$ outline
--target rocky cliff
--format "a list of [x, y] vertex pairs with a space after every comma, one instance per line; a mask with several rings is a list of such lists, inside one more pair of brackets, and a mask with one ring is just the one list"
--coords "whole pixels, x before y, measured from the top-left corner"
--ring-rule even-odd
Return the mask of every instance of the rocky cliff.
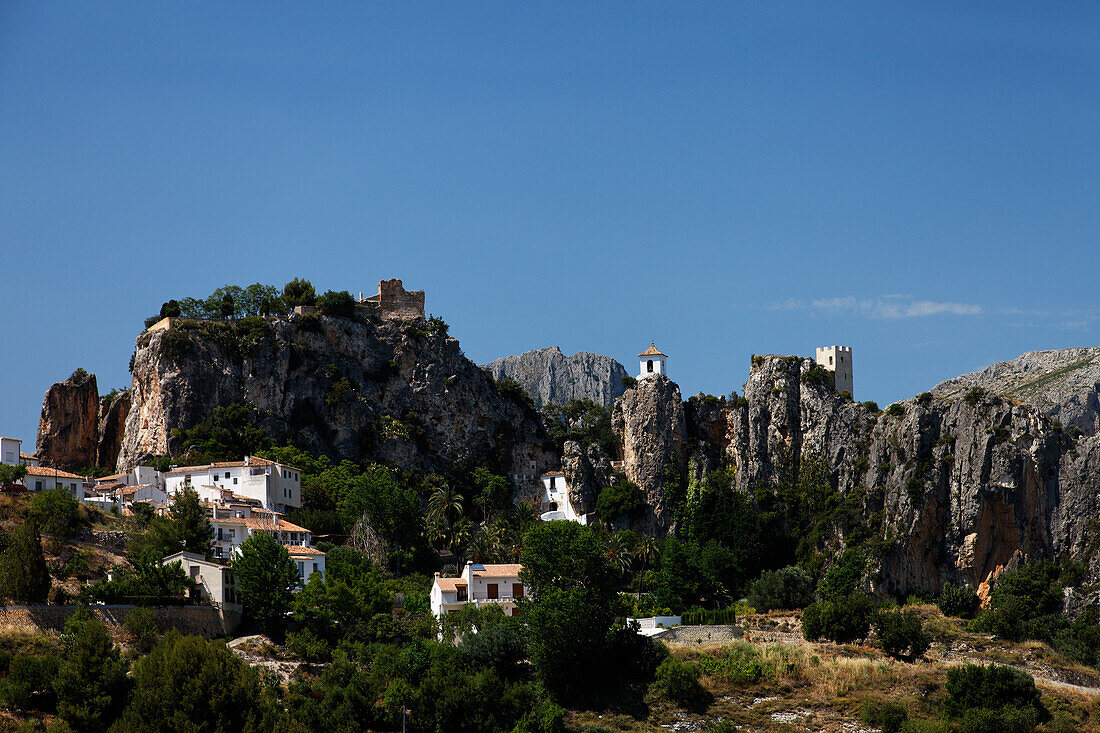
[[132, 400], [118, 461], [120, 470], [149, 456], [180, 451], [171, 430], [196, 425], [212, 408], [242, 401], [253, 405], [263, 426], [275, 440], [339, 459], [380, 460], [408, 469], [443, 472], [455, 466], [484, 464], [501, 473], [530, 473], [531, 460], [542, 470], [557, 465], [537, 413], [521, 401], [498, 393], [490, 376], [462, 355], [458, 342], [436, 321], [357, 319], [297, 314], [287, 319], [246, 319], [240, 323], [180, 321], [165, 331], [142, 334], [137, 341], [133, 371]]
[[646, 504], [646, 514], [638, 528], [657, 535], [666, 532], [672, 524], [672, 508], [669, 504], [665, 486], [670, 470], [677, 473], [681, 472], [686, 461], [687, 433], [684, 408], [678, 386], [663, 374], [640, 380], [619, 399], [615, 401], [612, 416], [612, 427], [622, 444], [623, 470], [628, 479], [636, 483], [641, 490]]
[[812, 358], [768, 356], [756, 357], [742, 397], [730, 401], [697, 396], [684, 405], [675, 385], [662, 377], [644, 380], [615, 404], [614, 425], [623, 442], [625, 471], [643, 487], [650, 513], [649, 529], [660, 532], [670, 525], [664, 484], [669, 465], [685, 477], [726, 465], [735, 469], [738, 491], [766, 491], [799, 474], [802, 461], [813, 460], [824, 466], [831, 486], [855, 508], [856, 516], [836, 521], [827, 551], [841, 551], [850, 530], [871, 531], [877, 558], [868, 580], [878, 592], [903, 595], [917, 589], [936, 593], [947, 580], [977, 585], [1018, 551], [1033, 559], [1068, 555], [1089, 565], [1091, 578], [1100, 578], [1095, 520], [1100, 518], [1100, 437], [1072, 438], [1034, 407], [988, 394], [949, 398], [926, 396], [911, 399], [883, 412], [840, 398], [830, 386], [814, 379]]
[[974, 386], [1034, 405], [1048, 417], [1059, 420], [1065, 428], [1075, 427], [1088, 435], [1096, 434], [1100, 427], [1100, 347], [1028, 352], [1011, 361], [999, 362], [981, 371], [967, 374], [942, 382], [933, 388], [933, 393], [947, 397], [961, 396]]
[[99, 398], [96, 376], [78, 368], [67, 380], [52, 385], [47, 391], [43, 402], [36, 442], [36, 454], [42, 463], [68, 470], [76, 470], [96, 464], [99, 416]]
[[131, 405], [130, 390], [123, 390], [103, 397], [99, 400], [99, 412], [97, 436], [96, 465], [109, 468], [116, 467], [124, 436], [125, 425]]
[[610, 357], [583, 352], [566, 357], [558, 347], [554, 346], [496, 360], [484, 366], [496, 379], [507, 378], [513, 379], [526, 389], [539, 409], [546, 404], [563, 405], [572, 399], [588, 399], [607, 407], [625, 391], [621, 378], [628, 376], [623, 366]]

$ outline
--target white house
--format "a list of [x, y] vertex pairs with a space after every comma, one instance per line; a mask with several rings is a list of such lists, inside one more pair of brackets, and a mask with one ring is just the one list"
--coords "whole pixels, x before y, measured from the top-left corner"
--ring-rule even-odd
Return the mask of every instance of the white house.
[[235, 578], [230, 566], [207, 560], [202, 556], [191, 552], [181, 551], [165, 557], [162, 561], [163, 565], [179, 561], [190, 579], [196, 583], [198, 595], [200, 599], [218, 608], [238, 612], [242, 610], [241, 601], [236, 592]]
[[210, 521], [213, 531], [213, 553], [216, 558], [228, 559], [239, 553], [240, 545], [252, 535], [262, 532], [270, 535], [286, 548], [292, 560], [296, 564], [301, 584], [306, 584], [313, 573], [325, 571], [326, 553], [311, 546], [312, 536], [310, 530], [287, 521], [278, 514], [242, 503], [222, 506], [213, 505]]
[[260, 500], [265, 508], [283, 513], [288, 507], [301, 507], [300, 469], [253, 456], [248, 456], [241, 462], [224, 462], [201, 466], [177, 467], [165, 473], [166, 492], [171, 496], [186, 487], [211, 486], [228, 489], [235, 494]]
[[497, 605], [508, 615], [518, 616], [517, 600], [526, 596], [528, 589], [519, 581], [520, 564], [476, 564], [468, 561], [460, 578], [443, 578], [436, 572], [430, 598], [432, 610], [439, 620], [448, 613], [458, 610], [467, 604], [478, 606]]
[[640, 371], [638, 379], [642, 379], [660, 374], [667, 376], [666, 362], [668, 357], [657, 349], [654, 342], [651, 342], [651, 346], [646, 350], [639, 354], [640, 362]]
[[79, 500], [83, 500], [85, 496], [84, 486], [85, 482], [84, 477], [58, 469], [40, 466], [27, 466], [27, 473], [23, 480], [23, 484], [28, 490], [41, 491], [56, 488], [63, 488], [69, 490], [72, 495]]
[[21, 449], [21, 440], [8, 437], [0, 437], [0, 464], [15, 465], [19, 465], [24, 462], [21, 459], [22, 454]]
[[152, 484], [129, 486], [120, 482], [104, 484], [98, 484], [87, 491], [83, 502], [99, 506], [106, 511], [116, 511], [120, 512], [125, 508], [132, 508], [133, 504], [139, 502], [150, 503], [154, 508], [166, 509], [168, 504], [168, 496], [163, 490]]
[[24, 465], [33, 466], [37, 466], [41, 465], [40, 461], [36, 455], [32, 454], [28, 454], [24, 452], [20, 452], [20, 462]]
[[542, 474], [543, 494], [540, 505], [540, 517], [541, 521], [563, 520], [577, 522], [583, 525], [587, 525], [588, 515], [577, 514], [569, 498], [569, 489], [563, 471], [550, 471]]
[[144, 486], [149, 485], [154, 486], [164, 491], [166, 486], [164, 474], [153, 467], [147, 466], [135, 466], [126, 472], [113, 474], [95, 479], [96, 486], [120, 483], [126, 486]]

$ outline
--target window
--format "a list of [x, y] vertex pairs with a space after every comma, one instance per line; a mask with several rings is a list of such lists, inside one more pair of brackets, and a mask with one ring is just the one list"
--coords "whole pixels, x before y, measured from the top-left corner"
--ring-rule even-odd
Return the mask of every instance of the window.
[[43, 487], [43, 485], [42, 481], [36, 481], [35, 484], [35, 490], [37, 491], [41, 491]]
[[524, 597], [524, 592], [522, 583], [513, 583], [513, 597], [518, 599]]
[[228, 479], [230, 478], [230, 474], [227, 470], [227, 472], [225, 472], [225, 478]]
[[318, 564], [313, 562], [312, 567], [313, 572], [318, 572]]
[[459, 586], [456, 590], [456, 597], [457, 601], [467, 601], [467, 588], [463, 586]]
[[491, 600], [495, 600], [499, 598], [498, 583], [487, 583], [487, 598]]
[[189, 574], [190, 578], [194, 579], [199, 577], [201, 569], [199, 566], [191, 566], [189, 569]]
[[235, 531], [234, 529], [230, 529], [229, 531], [228, 529], [228, 537], [231, 539], [235, 537]]
[[238, 484], [238, 480], [237, 477], [234, 477], [233, 480], [233, 484], [236, 485]]
[[553, 477], [550, 477], [549, 486], [551, 490], [553, 490], [555, 486], [555, 477], [551, 476]]
[[648, 360], [647, 361], [647, 372], [652, 373], [654, 370], [654, 364], [652, 359]]
[[833, 365], [833, 356], [830, 356], [829, 359], [829, 364], [830, 366]]

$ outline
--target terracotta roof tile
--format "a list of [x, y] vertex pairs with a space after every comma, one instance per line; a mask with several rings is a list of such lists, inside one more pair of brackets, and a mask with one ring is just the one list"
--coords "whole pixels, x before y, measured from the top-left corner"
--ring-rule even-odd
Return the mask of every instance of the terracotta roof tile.
[[307, 555], [316, 556], [325, 556], [326, 553], [316, 548], [308, 546], [284, 545], [291, 556], [303, 556]]
[[459, 587], [463, 588], [467, 587], [466, 581], [460, 578], [436, 578], [435, 583], [444, 591], [451, 592], [456, 591]]
[[638, 355], [639, 357], [656, 356], [663, 356], [667, 358], [667, 355], [661, 352], [655, 347], [655, 343], [651, 342], [651, 346], [647, 350], [643, 352]]
[[483, 564], [484, 570], [473, 569], [472, 574], [476, 577], [516, 577], [522, 568], [522, 564]]
[[27, 475], [32, 476], [37, 476], [52, 477], [83, 480], [85, 477], [64, 471], [43, 466], [26, 466], [27, 470]]

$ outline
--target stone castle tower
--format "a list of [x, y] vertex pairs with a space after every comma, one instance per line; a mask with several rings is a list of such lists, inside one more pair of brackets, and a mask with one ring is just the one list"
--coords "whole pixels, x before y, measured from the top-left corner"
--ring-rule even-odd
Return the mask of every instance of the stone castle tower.
[[852, 366], [852, 348], [848, 346], [835, 346], [820, 347], [816, 348], [816, 362], [827, 370], [834, 372], [835, 382], [835, 388], [837, 392], [847, 391], [854, 399], [853, 373]]

